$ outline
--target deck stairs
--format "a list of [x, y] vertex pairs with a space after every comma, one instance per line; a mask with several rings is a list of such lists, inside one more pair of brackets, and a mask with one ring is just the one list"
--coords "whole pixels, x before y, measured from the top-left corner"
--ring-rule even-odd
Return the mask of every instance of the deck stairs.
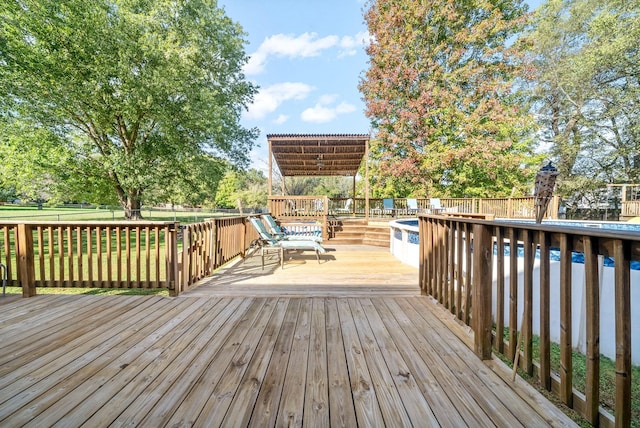
[[390, 230], [387, 222], [369, 222], [369, 224], [363, 219], [338, 219], [332, 219], [332, 226], [330, 229], [330, 237], [328, 243], [336, 245], [369, 245], [388, 248], [390, 244]]

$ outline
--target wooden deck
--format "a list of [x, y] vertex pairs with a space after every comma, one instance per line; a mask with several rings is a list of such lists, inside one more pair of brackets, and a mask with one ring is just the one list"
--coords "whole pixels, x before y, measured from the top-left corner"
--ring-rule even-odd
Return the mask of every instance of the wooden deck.
[[[344, 297], [349, 284], [335, 283], [337, 297], [331, 295], [331, 285], [309, 275], [309, 293], [325, 297], [252, 296], [261, 284], [248, 285], [238, 278], [226, 288], [238, 287], [238, 297], [215, 297], [215, 287], [203, 288], [178, 298], [147, 296], [39, 296], [27, 299], [0, 299], [0, 426], [151, 426], [286, 426], [494, 426], [571, 426], [572, 422], [519, 379], [512, 383], [498, 362], [482, 362], [469, 350], [469, 331], [454, 322], [449, 314], [427, 297], [408, 295], [386, 296], [380, 284], [371, 296]], [[303, 266], [288, 261], [281, 273]], [[283, 289], [294, 287], [283, 279], [274, 282]], [[357, 276], [353, 278], [356, 290], [366, 291]], [[318, 265], [314, 258], [303, 265], [316, 269]], [[372, 267], [372, 283], [379, 283]], [[342, 275], [334, 272], [333, 281]]]
[[270, 253], [265, 259], [265, 269], [261, 268], [261, 259], [259, 254], [252, 254], [245, 259], [218, 271], [210, 278], [201, 282], [199, 286], [183, 294], [190, 296], [278, 296], [301, 297], [420, 296], [418, 281], [418, 269], [402, 263], [389, 253], [390, 249], [363, 245], [332, 245], [330, 241], [325, 246], [327, 253], [321, 255], [319, 264], [314, 253], [310, 251], [288, 254], [282, 270], [276, 253]]

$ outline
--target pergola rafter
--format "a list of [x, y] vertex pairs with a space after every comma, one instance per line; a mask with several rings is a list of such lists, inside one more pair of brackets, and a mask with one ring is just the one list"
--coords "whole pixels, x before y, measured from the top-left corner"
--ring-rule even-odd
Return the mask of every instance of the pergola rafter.
[[[353, 186], [352, 197], [355, 197], [355, 179], [363, 159], [367, 158], [370, 134], [267, 134], [269, 149], [269, 175], [268, 179], [269, 191], [269, 196], [272, 196], [272, 186], [273, 163], [274, 159], [283, 178], [297, 176], [346, 176], [353, 177]], [[365, 169], [366, 173], [366, 186], [365, 195], [367, 211], [368, 213], [368, 164]]]

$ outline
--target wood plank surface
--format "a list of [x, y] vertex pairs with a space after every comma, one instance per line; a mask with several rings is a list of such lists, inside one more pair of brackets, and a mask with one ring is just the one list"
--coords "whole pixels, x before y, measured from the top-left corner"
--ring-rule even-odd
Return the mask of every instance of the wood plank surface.
[[[348, 299], [329, 297], [246, 297], [242, 298], [130, 296], [39, 296], [3, 302], [0, 317], [0, 343], [11, 343], [9, 352], [0, 346], [0, 357], [11, 369], [0, 373], [0, 426], [150, 426], [426, 426], [538, 426], [555, 425], [572, 426], [560, 416], [545, 414], [544, 398], [536, 395], [533, 403], [512, 390], [510, 383], [494, 372], [495, 368], [479, 360], [464, 342], [446, 324], [456, 317], [426, 297], [353, 297]], [[23, 323], [30, 325], [33, 335], [16, 338]], [[20, 354], [17, 346], [24, 346], [32, 351]]]

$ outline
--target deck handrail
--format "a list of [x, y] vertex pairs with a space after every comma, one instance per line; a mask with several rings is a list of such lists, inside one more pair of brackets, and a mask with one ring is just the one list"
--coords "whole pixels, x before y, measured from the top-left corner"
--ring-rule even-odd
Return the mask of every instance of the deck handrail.
[[[492, 357], [492, 349], [514, 362], [515, 353], [520, 353], [519, 367], [530, 376], [536, 375], [546, 390], [556, 391], [561, 401], [578, 412], [594, 425], [613, 426], [614, 417], [600, 407], [599, 384], [601, 291], [599, 257], [611, 257], [615, 260], [613, 276], [616, 380], [615, 426], [629, 426], [631, 421], [632, 323], [630, 263], [640, 260], [640, 237], [637, 233], [592, 229], [423, 215], [419, 217], [420, 261], [419, 283], [424, 294], [431, 295], [474, 331], [475, 353], [485, 360]], [[577, 305], [572, 298], [572, 252], [584, 253], [585, 311], [582, 321], [586, 328], [586, 389], [584, 394], [573, 390], [572, 341], [572, 307]], [[560, 334], [560, 369], [557, 375], [551, 373], [550, 352], [552, 329]], [[533, 362], [533, 343], [534, 325], [538, 328], [540, 357], [538, 362]], [[550, 315], [551, 291], [559, 295], [559, 314]], [[523, 259], [511, 256], [510, 244], [516, 242], [522, 247]], [[559, 262], [552, 267], [550, 253], [552, 249], [559, 252]], [[539, 307], [534, 307], [534, 296], [538, 297]], [[506, 329], [508, 338], [503, 338]], [[521, 328], [519, 340], [519, 319]]]
[[243, 256], [256, 236], [254, 231], [246, 226], [246, 216], [211, 218], [199, 223], [182, 225], [176, 222], [37, 222], [7, 221], [0, 223], [0, 262], [6, 266], [7, 285], [21, 286], [24, 298], [36, 295], [36, 287], [159, 288], [167, 288], [171, 295], [177, 295], [236, 256]]
[[[302, 218], [312, 216], [343, 215], [364, 216], [366, 208], [365, 198], [352, 198], [348, 197], [330, 198], [323, 196], [285, 196], [269, 196], [269, 210], [275, 217], [295, 217]], [[535, 197], [529, 197], [489, 198], [439, 198], [442, 209], [447, 211], [474, 214], [490, 214], [500, 218], [514, 218], [531, 219], [535, 218]], [[384, 211], [383, 198], [369, 198], [369, 217], [379, 216]], [[560, 197], [554, 196], [547, 208], [545, 218], [557, 219], [560, 201]], [[402, 215], [409, 212], [407, 208], [407, 198], [393, 198], [394, 209], [393, 215]], [[426, 212], [432, 208], [432, 200], [428, 198], [416, 198], [419, 212]], [[353, 199], [350, 211], [345, 213], [344, 208], [348, 199]]]

